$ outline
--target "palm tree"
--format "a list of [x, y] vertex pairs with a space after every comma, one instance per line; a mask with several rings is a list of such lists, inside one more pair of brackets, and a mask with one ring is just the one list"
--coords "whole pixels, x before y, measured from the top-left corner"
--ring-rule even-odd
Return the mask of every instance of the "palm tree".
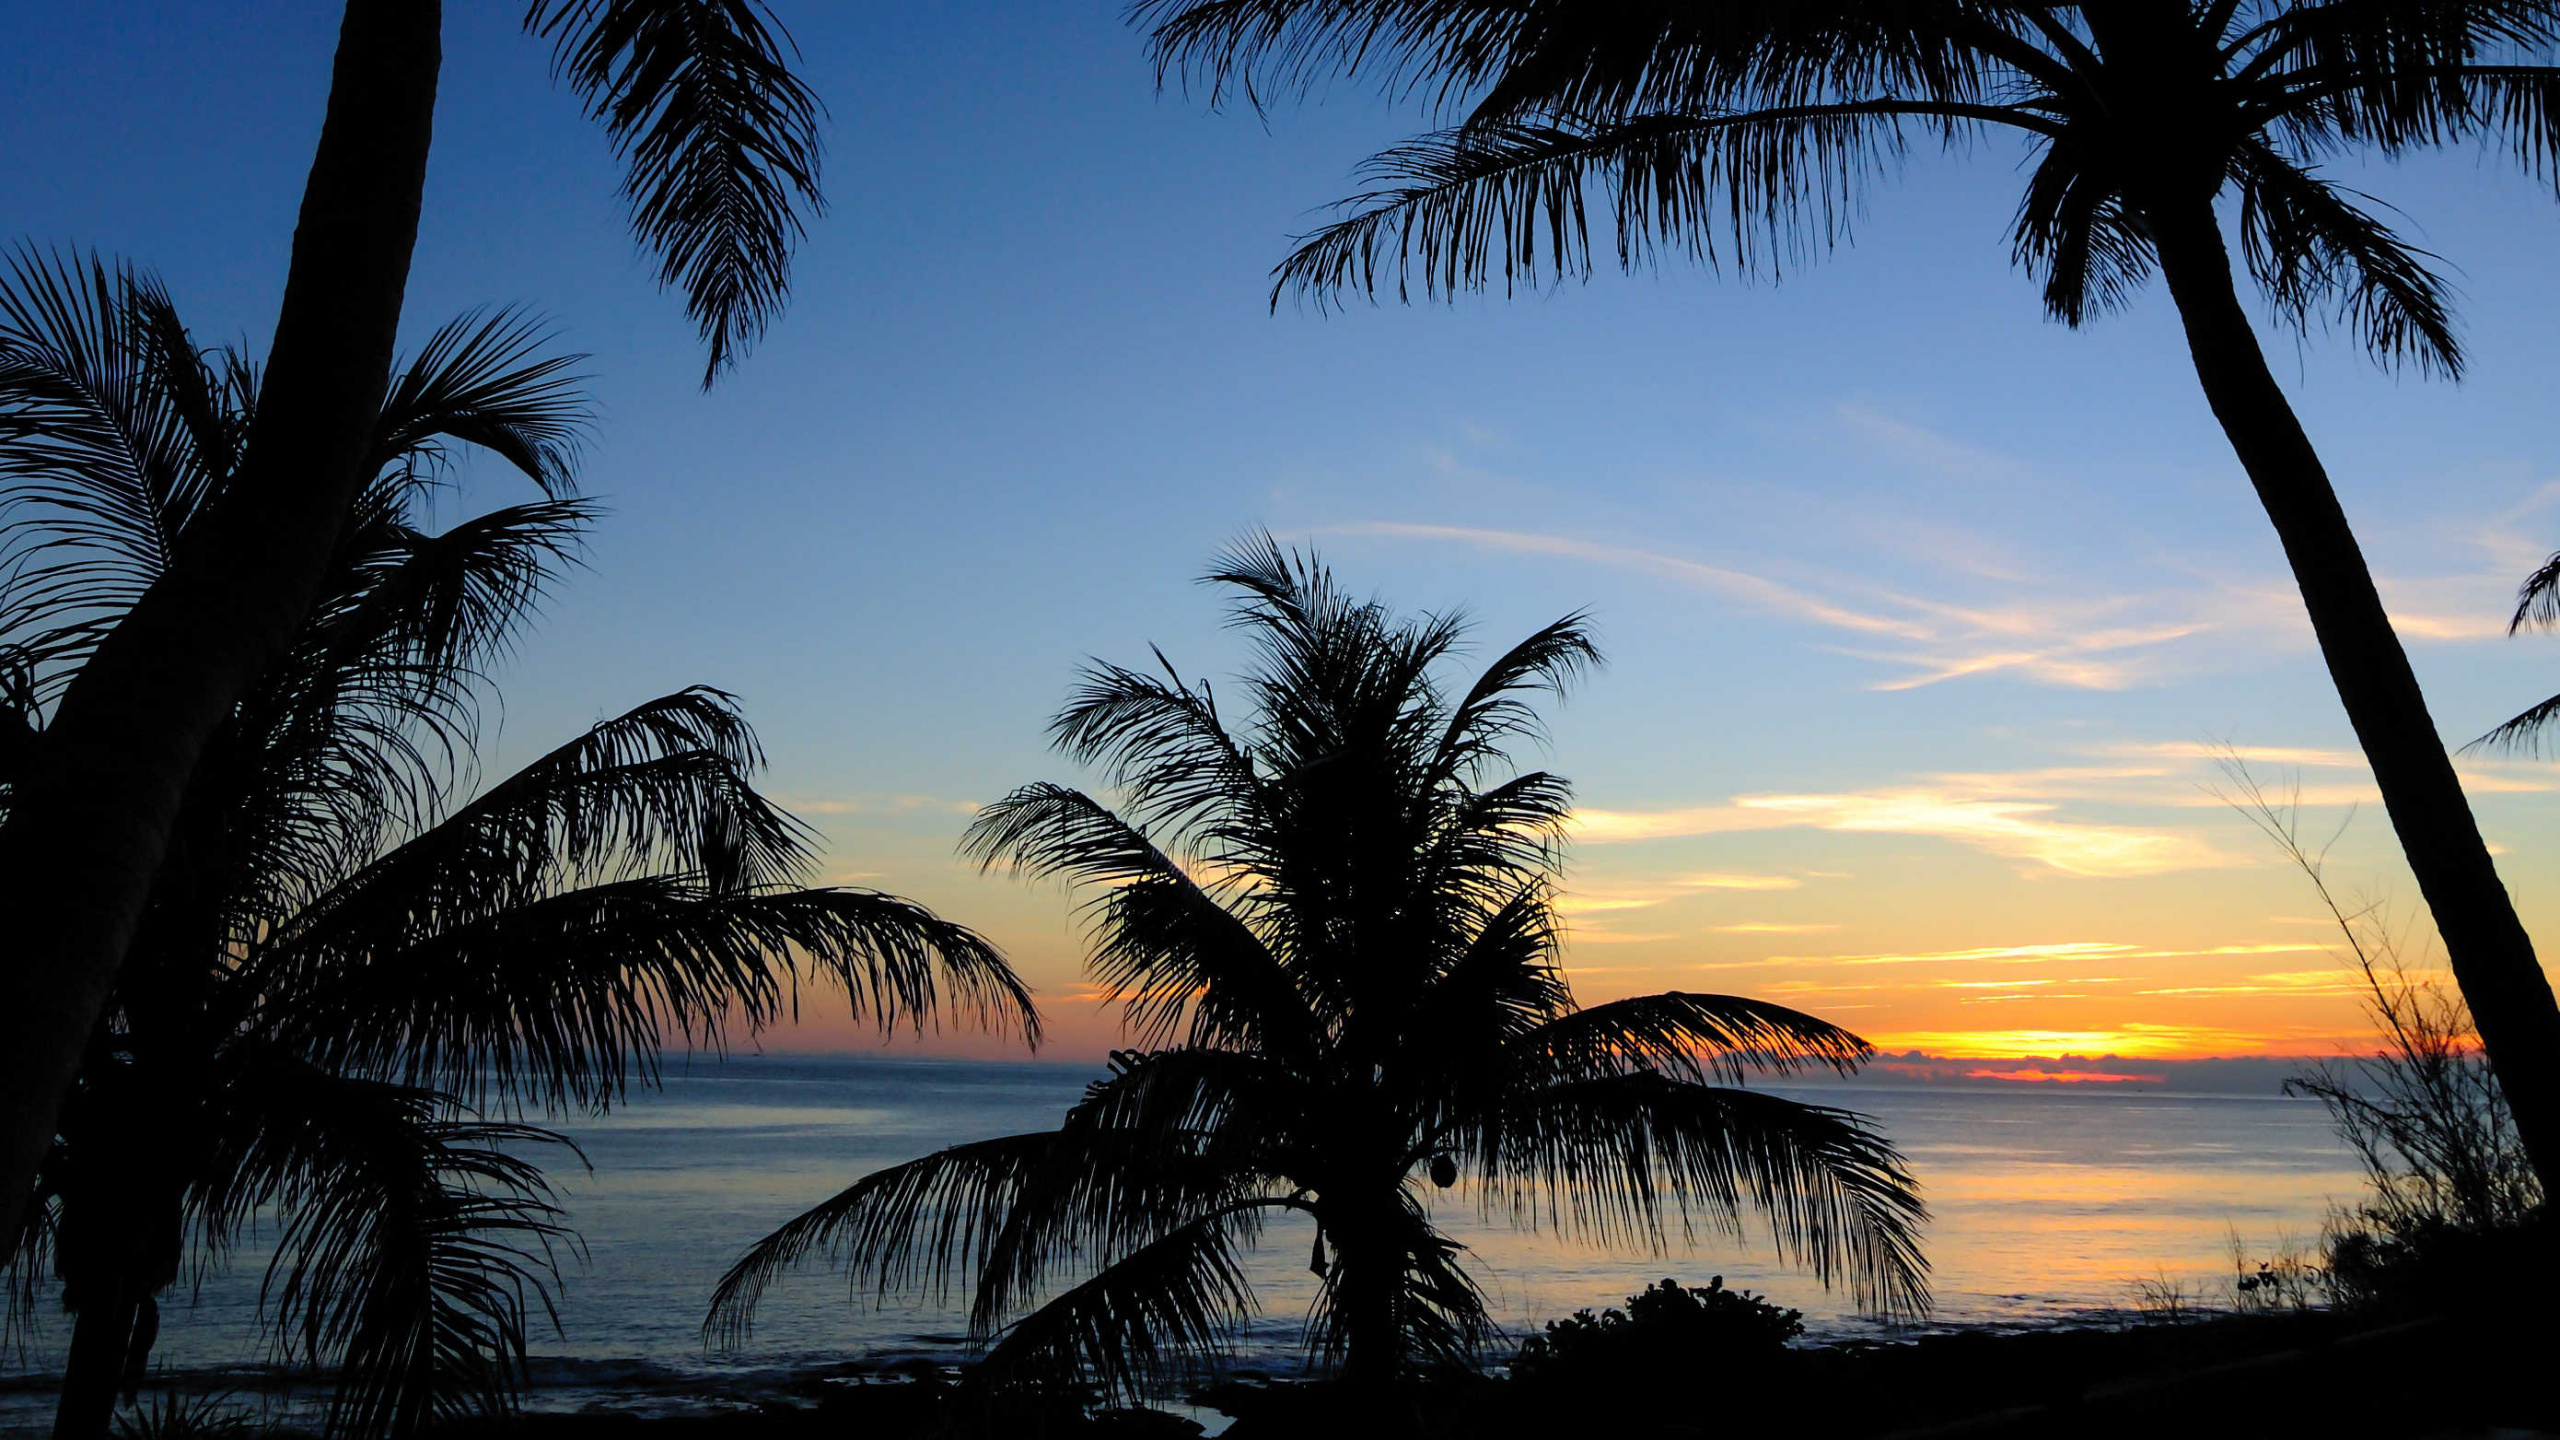
[[1599, 657], [1581, 616], [1567, 616], [1516, 645], [1455, 696], [1434, 677], [1465, 631], [1454, 615], [1401, 621], [1265, 539], [1230, 552], [1207, 578], [1242, 593], [1234, 615], [1260, 660], [1242, 682], [1252, 720], [1232, 730], [1208, 685], [1106, 664], [1093, 667], [1050, 731], [1067, 755], [1101, 767], [1123, 798], [1119, 810], [1065, 785], [1032, 784], [983, 811], [965, 844], [982, 862], [1091, 889], [1092, 970], [1145, 1048], [1120, 1054], [1056, 1130], [973, 1142], [873, 1174], [756, 1243], [720, 1284], [706, 1330], [741, 1338], [769, 1281], [816, 1253], [883, 1288], [973, 1282], [972, 1325], [993, 1378], [1079, 1366], [1120, 1394], [1221, 1340], [1252, 1305], [1241, 1256], [1273, 1215], [1297, 1211], [1317, 1225], [1311, 1342], [1364, 1387], [1470, 1356], [1488, 1331], [1484, 1302], [1419, 1187], [1472, 1180], [1487, 1213], [1585, 1238], [1657, 1244], [1702, 1222], [1731, 1236], [1756, 1212], [1785, 1252], [1888, 1312], [1927, 1308], [1916, 1187], [1891, 1145], [1860, 1116], [1740, 1088], [1745, 1072], [1858, 1067], [1866, 1042], [1821, 1020], [1757, 1000], [1673, 992], [1579, 1007], [1560, 968], [1555, 900], [1570, 787], [1560, 776], [1510, 772], [1504, 746], [1539, 729], [1532, 696], [1557, 692]]
[[[670, 1040], [707, 1044], [785, 1013], [804, 974], [829, 976], [884, 1026], [949, 1010], [1035, 1029], [1027, 996], [990, 945], [909, 902], [864, 891], [806, 888], [807, 834], [752, 789], [756, 742], [728, 696], [696, 687], [613, 718], [456, 806], [473, 745], [477, 668], [508, 644], [589, 522], [592, 508], [565, 493], [579, 405], [567, 367], [520, 318], [468, 316], [436, 333], [382, 403], [371, 480], [303, 635], [217, 732], [195, 775], [132, 953], [29, 1198], [33, 1221], [7, 1255], [22, 1298], [49, 1265], [77, 1317], [56, 1434], [96, 1437], [157, 1336], [156, 1294], [177, 1279], [190, 1246], [217, 1262], [262, 1212], [280, 1223], [265, 1289], [279, 1342], [341, 1370], [332, 1428], [376, 1436], [506, 1404], [559, 1223], [539, 1167], [502, 1147], [557, 1138], [487, 1112], [601, 1110], [654, 1070]], [[0, 605], [18, 736], [40, 738], [44, 708], [229, 487], [261, 394], [259, 375], [236, 355], [198, 356], [165, 296], [145, 277], [25, 258], [0, 296], [21, 335], [45, 334], [59, 403], [0, 442], [0, 463], [19, 479], [4, 532], [13, 580]], [[550, 494], [425, 534], [413, 523], [455, 442], [507, 459]]]
[[[292, 644], [328, 576], [334, 549], [365, 484], [378, 407], [388, 382], [422, 202], [441, 56], [441, 0], [346, 0], [324, 121], [302, 203], [254, 426], [241, 436], [236, 480], [200, 524], [206, 539], [163, 569], [58, 698], [0, 829], [0, 868], [18, 921], [16, 963], [0, 969], [0, 1241], [17, 1232], [20, 1203], [142, 915], [199, 755], [245, 693]], [[659, 259], [661, 283], [680, 290], [709, 348], [705, 384], [754, 340], [783, 302], [803, 216], [818, 209], [818, 101], [792, 70], [793, 46], [758, 0], [530, 0], [523, 27], [553, 45], [554, 71], [582, 96], [626, 165], [625, 193], [637, 238]], [[25, 401], [10, 341], [0, 337], [0, 418]]]
[[2343, 322], [2382, 363], [2455, 376], [2463, 363], [2442, 281], [2364, 196], [2321, 174], [2326, 157], [2361, 148], [2390, 158], [2435, 145], [2482, 141], [2541, 174], [2560, 145], [2560, 8], [2548, 0], [2208, 0], [2067, 4], [2006, 0], [1823, 0], [1819, 3], [1599, 3], [1595, 0], [1136, 0], [1162, 72], [1261, 97], [1340, 71], [1467, 104], [1462, 122], [1371, 160], [1372, 186], [1279, 266], [1277, 288], [1322, 299], [1387, 282], [1437, 295], [1593, 270], [1587, 202], [1596, 191], [1618, 262], [1632, 268], [1667, 252], [1751, 272], [1837, 244], [1865, 193], [1919, 139], [1954, 147], [1999, 132], [2020, 139], [2032, 160], [2012, 233], [2014, 258], [2041, 278], [2047, 313], [2071, 326], [2129, 302], [2155, 268], [2169, 285], [2206, 396], [2280, 536], [2327, 662], [2541, 1175], [2560, 1180], [2560, 1010], [2506, 893], [2327, 474], [2268, 366], [2238, 291], [2220, 204], [2228, 198], [2248, 275], [2285, 323]]
[[[2519, 585], [2516, 607], [2510, 619], [2508, 634], [2511, 638], [2529, 626], [2548, 630], [2560, 625], [2560, 553], [2553, 554]], [[2542, 732], [2560, 717], [2560, 695], [2545, 699], [2470, 742], [2466, 749], [2480, 747], [2539, 753]]]

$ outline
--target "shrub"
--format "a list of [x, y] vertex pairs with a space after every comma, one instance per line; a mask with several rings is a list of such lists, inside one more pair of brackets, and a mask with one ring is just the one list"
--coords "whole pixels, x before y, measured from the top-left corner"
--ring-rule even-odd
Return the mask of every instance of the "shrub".
[[2305, 874], [2339, 932], [2364, 992], [2363, 1005], [2378, 1042], [2372, 1053], [2318, 1063], [2286, 1080], [2285, 1094], [2319, 1099], [2365, 1171], [2368, 1193], [2360, 1203], [2332, 1217], [2324, 1238], [2326, 1290], [2347, 1308], [2463, 1309], [2506, 1302], [2513, 1275], [2546, 1269], [2554, 1246], [2544, 1195], [2464, 1000], [2425, 963], [2411, 964], [2381, 902], [2341, 902], [2322, 873], [2324, 853], [2307, 847], [2297, 829], [2298, 809], [2273, 804], [2236, 756], [2224, 764], [2239, 793], [2229, 799]]
[[1511, 1363], [1512, 1378], [1529, 1385], [1608, 1383], [1611, 1374], [1674, 1365], [1689, 1369], [1712, 1367], [1777, 1351], [1804, 1332], [1800, 1311], [1784, 1308], [1748, 1291], [1725, 1290], [1722, 1276], [1712, 1277], [1706, 1288], [1685, 1288], [1669, 1277], [1627, 1299], [1625, 1309], [1587, 1310], [1545, 1324], [1544, 1333], [1527, 1339]]

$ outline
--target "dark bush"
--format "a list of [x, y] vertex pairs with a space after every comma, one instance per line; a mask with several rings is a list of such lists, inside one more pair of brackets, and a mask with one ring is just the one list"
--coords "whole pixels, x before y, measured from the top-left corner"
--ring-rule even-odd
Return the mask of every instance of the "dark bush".
[[1781, 1307], [1748, 1291], [1727, 1290], [1720, 1275], [1703, 1288], [1685, 1288], [1669, 1277], [1628, 1298], [1624, 1310], [1585, 1311], [1545, 1324], [1544, 1333], [1527, 1339], [1511, 1364], [1512, 1379], [1529, 1387], [1613, 1385], [1637, 1372], [1658, 1376], [1667, 1366], [1686, 1372], [1713, 1370], [1780, 1350], [1803, 1332], [1801, 1312]]

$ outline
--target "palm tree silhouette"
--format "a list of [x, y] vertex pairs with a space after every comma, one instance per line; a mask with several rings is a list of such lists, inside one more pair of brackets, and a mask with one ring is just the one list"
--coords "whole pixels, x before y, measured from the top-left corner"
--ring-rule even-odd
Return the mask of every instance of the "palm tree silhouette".
[[2135, 5], [1956, 0], [1695, 4], [1528, 0], [1137, 0], [1162, 72], [1201, 79], [1215, 98], [1248, 87], [1257, 98], [1340, 71], [1470, 104], [1463, 122], [1372, 159], [1371, 187], [1280, 265], [1276, 290], [1324, 298], [1389, 282], [1438, 294], [1592, 270], [1590, 192], [1609, 207], [1604, 244], [1629, 268], [1668, 252], [1748, 272], [1837, 243], [1865, 192], [1919, 138], [1953, 145], [1999, 131], [2022, 138], [2033, 158], [2012, 233], [2014, 257], [2041, 278], [2046, 311], [2071, 326], [2130, 301], [2155, 268], [2169, 285], [2207, 398], [2277, 530], [2327, 662], [2541, 1175], [2560, 1180], [2560, 1010], [2503, 886], [2324, 467], [2270, 371], [2239, 294], [2218, 202], [2232, 201], [2243, 266], [2277, 313], [2296, 327], [2335, 317], [2384, 363], [2457, 376], [2463, 359], [2431, 260], [2375, 216], [2370, 200], [2319, 173], [2325, 157], [2486, 141], [2542, 174], [2560, 142], [2560, 6], [2545, 0], [2191, 0]]
[[[20, 1202], [148, 899], [199, 754], [242, 696], [292, 643], [322, 586], [347, 519], [373, 472], [365, 465], [387, 383], [422, 201], [441, 57], [441, 0], [346, 0], [325, 117], [302, 203], [255, 422], [238, 440], [242, 456], [232, 485], [199, 524], [206, 541], [171, 560], [53, 704], [41, 743], [27, 756], [0, 840], [0, 868], [19, 919], [19, 963], [0, 969], [0, 1241], [17, 1232]], [[681, 291], [709, 349], [705, 384], [757, 336], [783, 301], [803, 215], [818, 208], [818, 101], [791, 70], [792, 46], [758, 0], [530, 0], [523, 26], [554, 46], [554, 71], [583, 97], [624, 161], [633, 228], [668, 285]], [[0, 418], [18, 401], [0, 379]]]
[[[332, 1430], [378, 1436], [506, 1406], [560, 1224], [539, 1167], [504, 1147], [557, 1138], [481, 1112], [600, 1110], [654, 1073], [670, 1041], [707, 1044], [785, 1013], [803, 976], [827, 976], [884, 1026], [949, 1011], [1037, 1030], [1027, 995], [986, 941], [892, 895], [806, 885], [807, 833], [753, 790], [759, 750], [729, 696], [690, 688], [611, 719], [456, 805], [476, 732], [477, 668], [506, 647], [590, 521], [592, 507], [570, 495], [568, 452], [581, 411], [567, 357], [544, 356], [525, 321], [503, 314], [459, 319], [433, 336], [381, 405], [372, 478], [299, 640], [217, 731], [195, 775], [133, 949], [29, 1198], [32, 1221], [6, 1256], [22, 1304], [49, 1267], [76, 1319], [56, 1434], [97, 1437], [157, 1338], [157, 1294], [178, 1278], [189, 1249], [218, 1262], [262, 1212], [278, 1222], [264, 1316], [282, 1343], [338, 1370]], [[42, 709], [221, 500], [260, 399], [260, 376], [234, 353], [200, 358], [159, 287], [129, 271], [22, 259], [0, 294], [22, 360], [44, 357], [55, 403], [0, 441], [0, 467], [15, 473], [0, 610], [16, 761], [39, 739]], [[548, 494], [426, 534], [414, 522], [456, 443], [511, 461]]]
[[[2508, 632], [2510, 639], [2528, 626], [2548, 630], [2560, 625], [2560, 553], [2553, 554], [2519, 585], [2516, 608], [2511, 616]], [[2560, 718], [2560, 695], [2541, 701], [2469, 743], [2466, 749], [2477, 747], [2539, 753], [2542, 732]]]
[[1558, 963], [1555, 900], [1570, 787], [1548, 772], [1512, 773], [1504, 746], [1539, 729], [1532, 696], [1561, 690], [1599, 656], [1579, 615], [1557, 621], [1503, 654], [1454, 699], [1434, 677], [1465, 631], [1455, 615], [1406, 620], [1344, 595], [1325, 570], [1262, 539], [1229, 553], [1207, 578], [1241, 592], [1234, 619], [1255, 645], [1248, 726], [1231, 730], [1209, 686], [1110, 665], [1093, 667], [1050, 731], [1065, 754], [1103, 768], [1122, 806], [1052, 783], [1019, 789], [977, 818], [965, 846], [984, 863], [1091, 889], [1094, 973], [1146, 1049], [1120, 1053], [1056, 1130], [967, 1143], [869, 1176], [758, 1242], [723, 1278], [706, 1331], [739, 1339], [770, 1279], [814, 1254], [832, 1255], [884, 1289], [968, 1279], [988, 1378], [1081, 1367], [1122, 1395], [1221, 1340], [1252, 1306], [1241, 1255], [1278, 1212], [1313, 1217], [1320, 1292], [1310, 1340], [1363, 1386], [1471, 1356], [1488, 1326], [1458, 1245], [1435, 1228], [1419, 1182], [1473, 1182], [1488, 1213], [1586, 1238], [1657, 1244], [1701, 1221], [1731, 1236], [1756, 1212], [1786, 1253], [1880, 1309], [1915, 1314], [1928, 1306], [1916, 1187], [1890, 1143], [1859, 1116], [1740, 1088], [1746, 1072], [1858, 1067], [1866, 1042], [1816, 1018], [1747, 998], [1665, 992], [1580, 1008]]

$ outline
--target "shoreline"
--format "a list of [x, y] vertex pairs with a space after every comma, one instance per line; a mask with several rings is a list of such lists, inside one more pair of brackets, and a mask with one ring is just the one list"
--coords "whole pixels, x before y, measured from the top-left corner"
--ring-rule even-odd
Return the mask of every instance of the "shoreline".
[[[880, 1403], [903, 1392], [945, 1389], [958, 1383], [967, 1363], [961, 1336], [930, 1335], [844, 1360], [804, 1356], [686, 1365], [639, 1357], [531, 1356], [517, 1411], [517, 1423], [543, 1431], [580, 1422], [689, 1426], [735, 1422], [756, 1426]], [[1938, 1322], [1864, 1336], [1812, 1335], [1787, 1347], [1794, 1366], [1857, 1368], [1887, 1354], [1982, 1355], [1987, 1346], [2052, 1337], [2134, 1337], [2216, 1333], [2229, 1326], [2345, 1323], [2324, 1310], [2270, 1316], [2206, 1310], [2176, 1321], [2148, 1320], [2130, 1308], [2092, 1308], [2068, 1318], [2032, 1321]], [[270, 1362], [237, 1363], [158, 1370], [142, 1388], [147, 1403], [155, 1396], [207, 1397], [286, 1433], [316, 1433], [329, 1382], [327, 1371]], [[1193, 1419], [1214, 1435], [1228, 1418], [1207, 1397], [1283, 1395], [1322, 1387], [1293, 1349], [1284, 1356], [1259, 1349], [1206, 1368], [1146, 1398], [1146, 1407]], [[61, 1375], [49, 1372], [0, 1373], [0, 1440], [40, 1436], [50, 1430], [50, 1398]], [[2083, 1347], [2138, 1346], [2139, 1341], [2074, 1338], [2060, 1343]], [[1507, 1381], [1507, 1355], [1483, 1371], [1494, 1384]]]

